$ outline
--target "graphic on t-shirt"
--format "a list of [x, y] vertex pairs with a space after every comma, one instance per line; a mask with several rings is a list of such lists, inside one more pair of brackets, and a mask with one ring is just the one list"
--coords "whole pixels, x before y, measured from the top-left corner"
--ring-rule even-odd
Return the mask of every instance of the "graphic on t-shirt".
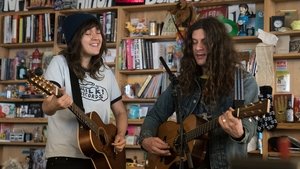
[[84, 80], [80, 85], [82, 97], [83, 98], [90, 100], [97, 101], [99, 100], [104, 101], [108, 99], [108, 93], [106, 89], [101, 86], [96, 85], [92, 82], [86, 81]]

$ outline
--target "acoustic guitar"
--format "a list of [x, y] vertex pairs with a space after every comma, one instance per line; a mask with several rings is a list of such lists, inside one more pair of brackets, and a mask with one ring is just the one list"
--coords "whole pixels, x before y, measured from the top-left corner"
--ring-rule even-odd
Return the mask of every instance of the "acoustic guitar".
[[[126, 162], [125, 149], [121, 152], [116, 153], [113, 145], [111, 144], [114, 142], [115, 136], [117, 133], [117, 128], [112, 124], [104, 124], [100, 117], [96, 112], [92, 112], [85, 114], [77, 105], [73, 103], [69, 108], [77, 118], [79, 122], [78, 134], [79, 146], [83, 154], [91, 159], [95, 169], [126, 169]], [[41, 91], [48, 95], [54, 95], [59, 98], [62, 94], [55, 85], [48, 81], [42, 76], [37, 76], [32, 70], [28, 70], [27, 81]]]
[[[205, 156], [205, 149], [208, 137], [205, 134], [214, 129], [219, 127], [218, 117], [213, 119], [210, 121], [206, 121], [194, 115], [189, 115], [183, 122], [185, 143], [187, 143], [186, 149], [188, 153], [186, 154], [191, 154], [190, 158], [192, 159], [194, 167], [199, 167], [203, 161]], [[181, 158], [179, 152], [181, 147], [179, 131], [180, 131], [180, 124], [173, 121], [168, 121], [161, 124], [158, 130], [158, 137], [164, 141], [170, 146], [171, 156], [161, 156], [149, 153], [147, 157], [148, 163], [145, 168], [148, 169], [173, 169], [177, 168], [180, 163]], [[253, 104], [246, 105], [242, 107], [236, 109], [233, 113], [234, 116], [241, 119], [242, 118], [257, 116], [262, 115], [269, 111], [269, 107], [270, 101], [267, 99]], [[185, 154], [183, 161], [188, 163], [187, 158]]]

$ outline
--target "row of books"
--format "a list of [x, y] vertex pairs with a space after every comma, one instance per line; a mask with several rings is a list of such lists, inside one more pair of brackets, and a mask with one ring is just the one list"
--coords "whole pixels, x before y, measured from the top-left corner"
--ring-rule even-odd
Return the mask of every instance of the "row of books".
[[142, 98], [157, 98], [161, 93], [163, 91], [166, 89], [170, 82], [168, 78], [168, 74], [167, 73], [163, 73], [161, 74], [153, 75], [149, 75], [147, 76], [139, 90], [138, 89], [137, 97]]
[[71, 8], [76, 9], [82, 9], [99, 8], [110, 7], [114, 5], [127, 5], [142, 4], [149, 5], [161, 3], [172, 3], [180, 1], [178, 0], [167, 1], [147, 0], [130, 0], [132, 1], [117, 0], [113, 1], [113, 0], [100, 1], [90, 0], [42, 0], [44, 1], [36, 0], [0, 0], [0, 10], [5, 12], [14, 11], [24, 11], [34, 9], [39, 9], [52, 8], [56, 10], [69, 9]]
[[145, 69], [158, 69], [162, 67], [162, 66], [159, 59], [161, 57], [165, 59], [170, 68], [176, 67], [175, 66], [175, 60], [174, 56], [176, 41], [156, 42], [152, 41], [138, 38], [139, 39], [127, 39], [122, 41], [119, 50], [119, 55], [122, 59], [121, 65], [120, 66], [122, 70]]
[[53, 41], [54, 37], [54, 18], [55, 18], [54, 14], [46, 13], [44, 14], [20, 15], [17, 14], [13, 15], [8, 15], [4, 16], [3, 35], [3, 43], [23, 43], [44, 42]]
[[44, 1], [36, 0], [1, 0], [0, 3], [0, 10], [4, 12], [9, 12], [26, 11], [34, 9], [53, 9], [57, 10], [68, 9], [72, 8], [75, 9], [81, 9], [96, 8], [111, 7], [113, 2], [112, 0], [102, 1], [82, 0], [75, 0], [77, 1], [71, 0], [42, 0]]
[[[98, 14], [94, 14], [98, 19], [102, 26], [103, 31], [105, 36], [106, 42], [116, 42], [117, 30], [117, 13], [113, 11], [107, 11], [109, 12], [105, 12]], [[62, 31], [62, 27], [64, 20], [67, 17], [63, 15], [59, 15], [58, 18], [58, 27], [57, 42], [60, 43], [64, 44], [66, 43], [64, 35]]]

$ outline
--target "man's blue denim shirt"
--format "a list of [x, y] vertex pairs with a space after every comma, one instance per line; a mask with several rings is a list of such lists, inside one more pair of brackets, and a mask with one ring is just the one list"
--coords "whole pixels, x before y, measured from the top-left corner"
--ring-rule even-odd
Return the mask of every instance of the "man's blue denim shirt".
[[[247, 145], [250, 141], [252, 137], [256, 135], [257, 121], [252, 118], [243, 118], [242, 121], [245, 133], [245, 136], [240, 141], [235, 140], [226, 133], [225, 133], [221, 127], [216, 128], [209, 133], [209, 157], [210, 165], [211, 169], [225, 169], [230, 168], [230, 161], [235, 158], [243, 158], [247, 157]], [[175, 111], [175, 100], [173, 93], [172, 85], [169, 85], [167, 89], [162, 93], [153, 107], [148, 113], [145, 119], [141, 129], [139, 142], [148, 137], [156, 136], [158, 127], [170, 117]], [[185, 118], [196, 110], [200, 103], [202, 103], [201, 98], [201, 92], [200, 81], [196, 80], [198, 88], [190, 95], [184, 97], [180, 99], [179, 107], [184, 120]], [[258, 101], [258, 86], [253, 76], [245, 72], [243, 79], [244, 87], [244, 103], [246, 104], [253, 103]], [[220, 100], [213, 106], [205, 106], [207, 111], [211, 112], [212, 118], [217, 117], [228, 109], [228, 108], [233, 106], [233, 100], [232, 96], [226, 96], [218, 99]]]

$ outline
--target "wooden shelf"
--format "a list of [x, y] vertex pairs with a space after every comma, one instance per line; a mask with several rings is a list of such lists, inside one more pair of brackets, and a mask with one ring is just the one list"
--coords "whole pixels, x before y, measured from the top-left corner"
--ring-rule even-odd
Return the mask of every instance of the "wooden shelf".
[[17, 84], [24, 83], [28, 83], [27, 80], [0, 80], [0, 84]]
[[122, 101], [125, 103], [153, 103], [157, 100], [155, 98], [149, 99], [135, 98], [132, 99], [130, 98], [123, 97]]
[[142, 125], [144, 121], [143, 119], [128, 119], [128, 125]]
[[275, 54], [273, 55], [273, 59], [300, 59], [300, 53], [289, 53], [285, 54]]
[[43, 100], [43, 98], [23, 98], [25, 99], [17, 98], [9, 98], [11, 99], [4, 98], [0, 98], [0, 102], [5, 102], [10, 103], [15, 102], [13, 103], [28, 102], [42, 102]]
[[299, 123], [293, 122], [295, 123], [278, 123], [276, 129], [280, 129], [295, 130], [300, 130], [300, 123]]
[[298, 0], [273, 0], [271, 1], [277, 2], [281, 2], [294, 1], [300, 1]]
[[269, 32], [278, 36], [283, 35], [298, 36], [300, 35], [300, 31], [287, 31], [283, 32], [273, 31], [271, 32]]
[[12, 44], [14, 43], [10, 44], [0, 44], [0, 48], [1, 47], [9, 49], [27, 48], [31, 48], [46, 47], [52, 47], [54, 46], [54, 42], [53, 41], [51, 42], [46, 42], [30, 43], [16, 43]]
[[[300, 157], [300, 152], [298, 151], [290, 151], [290, 156], [293, 157]], [[278, 152], [268, 152], [268, 156], [271, 157], [280, 157], [280, 153]]]
[[33, 142], [12, 142], [0, 141], [0, 145], [3, 146], [44, 146], [47, 144], [44, 142], [37, 142], [39, 143]]
[[122, 38], [122, 40], [131, 39], [146, 39], [158, 41], [174, 41], [176, 40], [176, 36], [174, 35], [164, 35], [156, 36], [142, 35], [144, 36], [140, 36], [126, 37]]
[[235, 36], [233, 37], [232, 38], [235, 43], [258, 43], [262, 41], [256, 36]]
[[[117, 11], [119, 7], [120, 6], [112, 6], [112, 7], [96, 8], [92, 8], [84, 9], [84, 12], [89, 13], [101, 13], [111, 11]], [[60, 10], [59, 13], [66, 15], [71, 14], [79, 11], [77, 10], [79, 9], [63, 9], [65, 10]]]
[[52, 8], [48, 9], [45, 9], [47, 10], [43, 9], [30, 10], [26, 11], [19, 11], [15, 12], [15, 11], [8, 12], [4, 12], [0, 13], [0, 16], [9, 15], [16, 15], [14, 14], [18, 13], [18, 15], [30, 15], [34, 14], [32, 15], [38, 14], [51, 13], [55, 13], [55, 10]]
[[23, 124], [47, 124], [47, 120], [48, 122], [47, 118], [26, 118], [22, 117], [24, 118], [0, 118], [0, 123], [8, 123]]
[[230, 5], [244, 3], [262, 3], [265, 1], [263, 0], [212, 0], [214, 1], [210, 0], [202, 0], [198, 2], [194, 2], [193, 5], [196, 7], [206, 7], [222, 5]]
[[125, 6], [121, 8], [124, 10], [130, 12], [143, 12], [147, 11], [147, 12], [151, 11], [166, 10], [171, 10], [175, 8], [177, 3], [160, 3], [162, 4], [141, 5]]

